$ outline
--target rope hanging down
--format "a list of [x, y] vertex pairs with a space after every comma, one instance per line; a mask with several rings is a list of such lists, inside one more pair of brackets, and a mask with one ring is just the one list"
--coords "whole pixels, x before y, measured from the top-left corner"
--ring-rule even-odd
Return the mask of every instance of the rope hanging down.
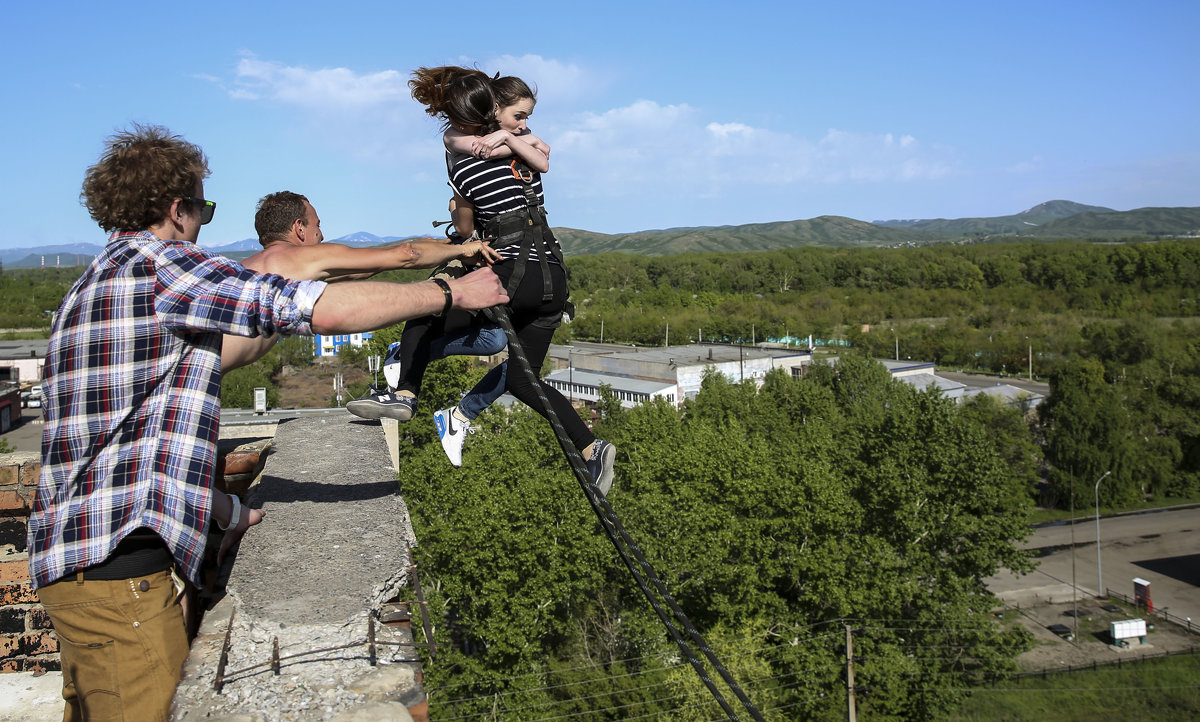
[[[577, 479], [606, 533], [650, 604], [657, 614], [675, 643], [719, 704], [731, 720], [741, 720], [727, 702], [675, 623], [679, 624], [736, 696], [754, 721], [765, 722], [760, 713], [699, 633], [644, 556], [639, 546], [627, 533], [609, 502], [599, 491], [591, 477], [585, 462], [573, 445], [552, 406], [544, 394], [518, 339], [506, 307], [495, 307], [483, 312], [501, 326], [507, 337], [510, 361], [515, 361], [518, 371], [526, 376], [537, 393], [544, 412]], [[664, 602], [672, 610], [669, 615], [663, 606]]]

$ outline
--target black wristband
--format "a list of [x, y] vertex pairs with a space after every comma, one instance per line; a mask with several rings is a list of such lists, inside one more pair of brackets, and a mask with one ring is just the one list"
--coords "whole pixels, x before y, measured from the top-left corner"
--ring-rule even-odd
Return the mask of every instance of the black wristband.
[[445, 298], [445, 303], [441, 312], [434, 315], [444, 317], [451, 310], [453, 302], [453, 297], [452, 292], [447, 282], [440, 278], [433, 278], [432, 281], [439, 286]]

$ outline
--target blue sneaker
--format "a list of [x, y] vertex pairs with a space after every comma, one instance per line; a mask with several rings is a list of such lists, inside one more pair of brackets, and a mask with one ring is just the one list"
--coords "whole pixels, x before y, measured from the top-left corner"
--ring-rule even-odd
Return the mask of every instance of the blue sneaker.
[[596, 439], [593, 445], [592, 452], [586, 463], [589, 471], [602, 496], [606, 496], [613, 484], [613, 469], [615, 458], [615, 446], [608, 442]]
[[394, 393], [385, 393], [374, 395], [370, 395], [349, 402], [346, 406], [347, 411], [360, 418], [377, 420], [385, 417], [394, 419], [398, 421], [408, 421], [413, 415], [417, 402], [416, 397], [400, 396]]
[[435, 412], [434, 417], [435, 426], [445, 453], [454, 467], [461, 467], [463, 446], [466, 435], [473, 432], [473, 428], [469, 422], [463, 423], [453, 415], [454, 407]]

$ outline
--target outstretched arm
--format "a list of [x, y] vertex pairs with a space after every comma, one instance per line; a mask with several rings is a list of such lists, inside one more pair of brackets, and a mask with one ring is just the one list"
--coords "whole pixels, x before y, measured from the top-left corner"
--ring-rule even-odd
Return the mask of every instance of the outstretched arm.
[[404, 268], [416, 269], [433, 268], [456, 258], [472, 258], [489, 264], [502, 258], [483, 241], [473, 241], [461, 244], [451, 244], [438, 241], [412, 241], [385, 248], [348, 248], [353, 254], [338, 254], [339, 267], [326, 268], [326, 277], [315, 279], [330, 282], [350, 280], [363, 280], [383, 271]]
[[[370, 281], [328, 285], [314, 307], [311, 328], [316, 333], [348, 333], [375, 330], [407, 320], [441, 312], [445, 304], [445, 297], [440, 287], [432, 281], [402, 284]], [[451, 290], [452, 308], [467, 310], [476, 310], [507, 303], [509, 299], [495, 273], [489, 268], [481, 268], [457, 279], [446, 281]]]
[[279, 258], [271, 268], [254, 270], [276, 273], [289, 278], [329, 281], [363, 280], [386, 270], [409, 268], [432, 268], [454, 258], [474, 256], [489, 262], [500, 257], [489, 248], [477, 244], [452, 245], [435, 241], [415, 241], [384, 247], [358, 248], [332, 243], [291, 248], [286, 258]]
[[528, 132], [522, 135], [517, 135], [505, 130], [498, 130], [485, 136], [471, 136], [452, 129], [446, 132], [443, 137], [446, 148], [451, 151], [484, 159], [498, 159], [516, 156], [532, 169], [540, 173], [548, 173], [550, 148], [544, 141]]

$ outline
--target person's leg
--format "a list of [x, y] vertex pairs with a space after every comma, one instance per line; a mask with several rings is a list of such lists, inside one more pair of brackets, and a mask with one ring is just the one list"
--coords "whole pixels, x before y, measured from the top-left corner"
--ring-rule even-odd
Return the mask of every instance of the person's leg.
[[435, 412], [434, 423], [444, 450], [452, 465], [458, 467], [462, 465], [462, 453], [465, 436], [472, 431], [471, 422], [505, 392], [506, 369], [507, 361], [490, 370], [463, 398], [458, 405]]
[[508, 343], [503, 331], [497, 325], [486, 322], [475, 323], [463, 328], [446, 328], [444, 335], [430, 343], [430, 359], [439, 359], [457, 355], [480, 356], [491, 356], [502, 352]]
[[507, 360], [489, 370], [487, 374], [465, 395], [458, 405], [464, 419], [468, 421], [475, 419], [489, 406], [505, 392], [507, 371]]
[[[540, 379], [540, 371], [557, 325], [552, 319], [563, 310], [568, 295], [564, 270], [557, 264], [549, 265], [554, 294], [550, 299], [543, 299], [543, 283], [540, 265], [535, 262], [527, 262], [527, 267], [519, 287], [510, 299], [509, 312], [519, 342], [536, 380], [532, 381], [514, 365], [507, 373], [507, 390], [520, 401], [546, 416], [539, 394], [544, 394], [560, 420], [573, 444], [580, 451], [589, 451], [595, 437], [578, 415], [572, 405], [555, 389]], [[507, 275], [501, 275], [502, 281], [507, 281]], [[510, 352], [510, 363], [514, 360]]]
[[188, 652], [186, 629], [176, 587], [169, 570], [130, 579], [118, 580], [81, 580], [72, 576], [38, 589], [38, 595], [53, 624], [58, 638], [63, 677], [64, 721], [121, 719], [134, 720], [165, 720]]
[[397, 381], [395, 387], [383, 392], [369, 393], [365, 396], [347, 403], [346, 408], [353, 415], [366, 419], [392, 418], [398, 421], [408, 421], [416, 410], [417, 397], [426, 367], [430, 361], [430, 347], [432, 342], [443, 334], [445, 319], [430, 316], [406, 321], [395, 362], [389, 353], [389, 366], [385, 371], [385, 378]]

